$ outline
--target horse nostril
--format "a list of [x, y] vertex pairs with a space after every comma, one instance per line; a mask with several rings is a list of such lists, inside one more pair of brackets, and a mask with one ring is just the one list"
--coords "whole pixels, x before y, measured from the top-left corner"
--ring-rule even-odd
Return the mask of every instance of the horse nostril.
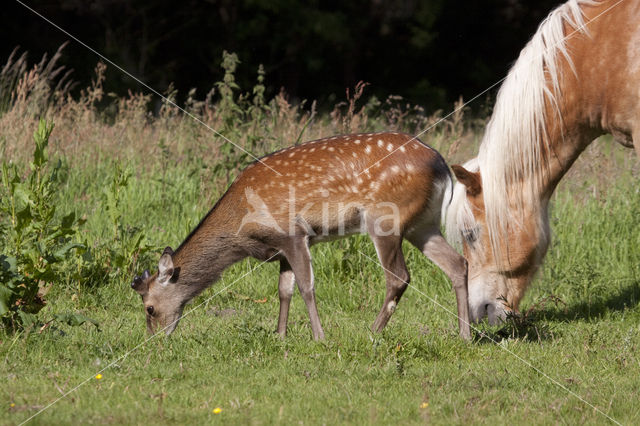
[[154, 307], [152, 306], [147, 306], [146, 310], [149, 315], [153, 315], [154, 311]]

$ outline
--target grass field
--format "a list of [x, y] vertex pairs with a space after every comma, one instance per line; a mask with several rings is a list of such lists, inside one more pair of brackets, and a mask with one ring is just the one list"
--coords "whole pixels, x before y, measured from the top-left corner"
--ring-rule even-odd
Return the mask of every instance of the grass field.
[[[0, 329], [0, 424], [18, 424], [44, 409], [30, 424], [202, 424], [206, 423], [299, 424], [369, 423], [496, 424], [608, 424], [613, 419], [623, 424], [639, 424], [640, 347], [640, 177], [637, 159], [605, 137], [589, 148], [553, 197], [551, 220], [554, 238], [543, 268], [523, 303], [524, 320], [496, 328], [478, 324], [471, 344], [458, 339], [454, 295], [445, 276], [417, 251], [407, 245], [405, 252], [413, 281], [382, 335], [368, 331], [384, 299], [384, 280], [371, 243], [367, 237], [356, 237], [313, 247], [318, 306], [327, 338], [322, 342], [312, 342], [306, 309], [299, 295], [294, 296], [287, 339], [281, 340], [274, 332], [278, 313], [277, 265], [248, 261], [237, 264], [189, 306], [176, 332], [169, 338], [147, 336], [141, 302], [128, 285], [135, 272], [154, 267], [165, 244], [176, 247], [220, 195], [243, 161], [205, 129], [174, 112], [151, 119], [133, 98], [121, 101], [117, 114], [104, 118], [85, 104], [61, 103], [38, 110], [56, 123], [50, 142], [51, 159], [62, 158], [69, 165], [67, 175], [55, 196], [59, 217], [73, 210], [86, 219], [77, 236], [92, 256], [66, 262], [59, 280], [48, 284], [47, 304], [38, 314], [39, 323], [26, 329]], [[263, 123], [267, 138], [251, 140], [253, 130], [245, 128], [240, 144], [259, 153], [295, 142], [350, 129], [355, 131], [393, 128], [414, 132], [429, 120], [418, 112], [404, 116], [387, 108], [375, 116], [371, 109], [314, 116], [281, 100], [270, 102]], [[3, 161], [17, 163], [24, 170], [34, 146], [30, 138], [38, 123], [26, 100], [0, 115]], [[450, 163], [467, 159], [475, 151], [479, 133], [457, 116], [422, 138], [439, 149]], [[98, 328], [89, 323], [74, 327], [49, 319], [62, 312], [80, 313], [100, 323]], [[209, 125], [224, 129], [220, 104], [215, 104]], [[3, 254], [12, 252], [3, 240]]]

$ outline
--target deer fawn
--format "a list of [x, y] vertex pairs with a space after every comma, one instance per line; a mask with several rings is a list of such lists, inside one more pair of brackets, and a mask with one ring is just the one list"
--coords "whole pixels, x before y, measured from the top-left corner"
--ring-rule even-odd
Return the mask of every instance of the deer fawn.
[[384, 328], [410, 281], [402, 250], [402, 242], [405, 237], [446, 273], [451, 280], [456, 294], [460, 336], [470, 339], [468, 316], [467, 263], [446, 241], [440, 233], [440, 218], [450, 200], [452, 183], [448, 167], [439, 153], [410, 135], [393, 133], [341, 135], [309, 142], [270, 154], [246, 168], [175, 252], [167, 246], [159, 261], [157, 274], [150, 275], [148, 271], [133, 280], [132, 286], [142, 297], [146, 312], [147, 328], [151, 334], [160, 329], [170, 334], [175, 328], [187, 303], [218, 279], [225, 268], [249, 256], [262, 260], [280, 260], [279, 290], [280, 308], [277, 330], [280, 335], [286, 335], [289, 306], [296, 283], [308, 310], [314, 340], [325, 338], [316, 307], [310, 245], [324, 240], [333, 239], [356, 233], [368, 233], [373, 241], [386, 278], [386, 298], [372, 328], [377, 333]]

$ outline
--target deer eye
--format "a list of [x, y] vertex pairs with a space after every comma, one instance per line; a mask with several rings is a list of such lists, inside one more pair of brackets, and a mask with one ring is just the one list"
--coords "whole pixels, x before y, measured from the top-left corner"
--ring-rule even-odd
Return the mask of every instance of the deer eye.
[[146, 310], [149, 315], [153, 315], [154, 311], [154, 307], [152, 306], [148, 306], [147, 305]]

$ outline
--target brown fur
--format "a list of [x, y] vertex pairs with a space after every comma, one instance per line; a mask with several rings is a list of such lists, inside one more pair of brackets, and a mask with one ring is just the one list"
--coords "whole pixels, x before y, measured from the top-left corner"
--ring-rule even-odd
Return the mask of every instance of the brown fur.
[[281, 303], [278, 332], [285, 335], [289, 304], [295, 279], [308, 309], [314, 338], [321, 339], [324, 335], [317, 313], [309, 244], [358, 232], [366, 232], [371, 235], [384, 268], [387, 282], [387, 299], [373, 327], [378, 332], [385, 326], [410, 279], [400, 245], [404, 236], [417, 246], [452, 278], [458, 300], [461, 335], [469, 337], [466, 291], [466, 263], [441, 237], [439, 229], [441, 207], [445, 186], [450, 183], [448, 168], [437, 152], [406, 134], [382, 133], [348, 135], [313, 141], [268, 155], [245, 169], [213, 208], [174, 253], [162, 255], [158, 272], [144, 280], [134, 281], [135, 289], [141, 294], [146, 307], [153, 306], [153, 314], [147, 314], [149, 330], [166, 329], [168, 334], [175, 328], [185, 304], [215, 281], [228, 266], [248, 256], [263, 260], [281, 260], [279, 291]]

